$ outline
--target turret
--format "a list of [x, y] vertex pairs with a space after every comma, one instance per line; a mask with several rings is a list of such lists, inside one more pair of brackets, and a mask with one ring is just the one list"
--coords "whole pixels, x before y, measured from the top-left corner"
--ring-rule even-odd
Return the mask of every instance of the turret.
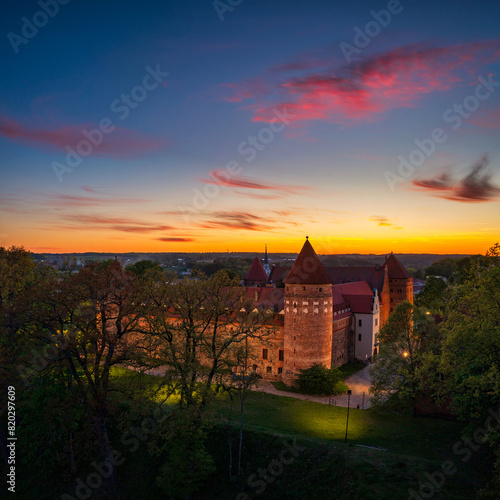
[[324, 267], [307, 237], [300, 253], [284, 282], [285, 287], [284, 344], [284, 368], [283, 379], [285, 383], [291, 385], [301, 369], [307, 369], [315, 363], [319, 363], [331, 368], [333, 310], [332, 283]]

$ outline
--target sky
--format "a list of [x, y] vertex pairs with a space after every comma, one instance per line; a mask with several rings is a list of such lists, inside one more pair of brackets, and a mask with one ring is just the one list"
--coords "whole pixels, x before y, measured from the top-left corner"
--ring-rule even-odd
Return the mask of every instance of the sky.
[[318, 253], [483, 253], [500, 239], [500, 4], [495, 0], [427, 0], [317, 1], [266, 0], [110, 1], [42, 0], [7, 2], [0, 17], [0, 246], [22, 246], [34, 252], [262, 252], [266, 243], [270, 252], [298, 252], [307, 234]]

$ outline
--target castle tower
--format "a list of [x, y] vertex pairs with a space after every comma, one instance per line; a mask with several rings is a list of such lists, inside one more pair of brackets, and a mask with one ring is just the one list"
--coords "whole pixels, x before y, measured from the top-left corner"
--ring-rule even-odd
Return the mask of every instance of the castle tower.
[[333, 300], [332, 291], [332, 283], [324, 267], [306, 236], [306, 240], [299, 255], [285, 280], [284, 351], [283, 381], [289, 385], [293, 383], [300, 370], [309, 368], [315, 363], [320, 363], [329, 368], [331, 367], [332, 353]]
[[268, 280], [268, 276], [259, 258], [255, 257], [244, 279], [244, 287], [252, 287], [265, 286]]
[[386, 263], [388, 271], [390, 294], [390, 306], [389, 313], [392, 312], [396, 305], [406, 300], [413, 303], [413, 279], [405, 268], [392, 252], [388, 258], [387, 257]]

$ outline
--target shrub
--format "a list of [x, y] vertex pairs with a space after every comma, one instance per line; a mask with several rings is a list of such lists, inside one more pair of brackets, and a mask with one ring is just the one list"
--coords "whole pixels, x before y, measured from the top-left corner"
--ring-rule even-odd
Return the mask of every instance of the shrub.
[[311, 368], [302, 370], [298, 378], [298, 385], [301, 392], [312, 395], [329, 394], [334, 394], [342, 387], [336, 384], [342, 380], [342, 374], [338, 368], [329, 369], [320, 364], [314, 364]]

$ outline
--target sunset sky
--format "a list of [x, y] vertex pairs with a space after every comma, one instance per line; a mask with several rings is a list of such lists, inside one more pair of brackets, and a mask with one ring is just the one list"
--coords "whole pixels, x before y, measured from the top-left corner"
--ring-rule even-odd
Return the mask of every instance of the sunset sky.
[[308, 234], [318, 253], [385, 253], [390, 252], [483, 253], [500, 239], [500, 4], [497, 0], [289, 1], [228, 0], [84, 2], [47, 0], [46, 15], [40, 1], [7, 2], [0, 17], [2, 79], [0, 94], [0, 246], [21, 245], [35, 252], [262, 251], [266, 242], [271, 252], [297, 252]]

